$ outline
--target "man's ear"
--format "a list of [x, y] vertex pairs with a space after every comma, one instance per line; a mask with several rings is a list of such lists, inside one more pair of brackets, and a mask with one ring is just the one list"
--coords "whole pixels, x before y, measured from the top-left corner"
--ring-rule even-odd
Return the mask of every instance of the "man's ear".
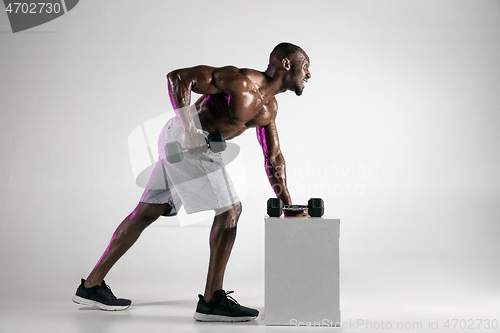
[[288, 58], [283, 58], [282, 63], [282, 65], [285, 70], [289, 70], [291, 66], [290, 61]]

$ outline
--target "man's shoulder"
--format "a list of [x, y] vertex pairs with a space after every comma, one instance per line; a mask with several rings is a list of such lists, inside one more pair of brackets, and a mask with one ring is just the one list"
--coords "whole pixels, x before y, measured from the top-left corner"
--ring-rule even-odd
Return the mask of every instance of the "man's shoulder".
[[229, 90], [241, 92], [249, 91], [253, 87], [254, 83], [262, 79], [262, 73], [256, 70], [245, 68], [239, 68], [235, 66], [230, 65], [218, 68], [214, 71], [214, 77], [220, 86], [224, 86], [224, 88]]
[[[231, 76], [235, 78], [248, 79], [249, 70], [245, 68], [239, 68], [233, 65], [228, 65], [226, 66], [225, 66], [214, 68], [214, 73], [219, 75], [226, 76]], [[255, 70], [250, 70], [253, 71]]]
[[233, 75], [235, 79], [237, 78], [238, 79], [247, 81], [253, 83], [257, 83], [261, 82], [264, 78], [264, 74], [261, 72], [257, 70], [246, 68], [239, 68], [235, 66], [230, 65], [223, 67], [219, 68], [220, 71], [228, 75]]
[[257, 84], [261, 82], [265, 77], [263, 73], [257, 70], [246, 68], [242, 68], [240, 69], [239, 69], [242, 74], [243, 75], [252, 82]]

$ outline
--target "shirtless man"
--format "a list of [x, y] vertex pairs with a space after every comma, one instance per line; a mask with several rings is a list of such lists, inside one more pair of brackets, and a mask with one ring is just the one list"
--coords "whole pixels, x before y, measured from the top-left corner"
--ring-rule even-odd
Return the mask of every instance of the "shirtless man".
[[[278, 134], [275, 122], [278, 107], [275, 95], [290, 90], [300, 97], [310, 76], [309, 57], [300, 47], [289, 43], [280, 43], [271, 52], [269, 66], [265, 72], [228, 66], [219, 68], [200, 66], [172, 71], [167, 76], [170, 98], [177, 115], [169, 121], [164, 130], [167, 137], [174, 127], [181, 129], [184, 145], [191, 155], [186, 159], [211, 153], [211, 157], [204, 160], [213, 162], [213, 154], [208, 151], [204, 135], [199, 131], [211, 132], [217, 130], [222, 131], [226, 140], [231, 140], [250, 128], [256, 128], [257, 136], [264, 153], [266, 171], [271, 185], [277, 196], [286, 205], [291, 205], [292, 201], [286, 184], [285, 161], [280, 149]], [[159, 149], [161, 159], [151, 177], [150, 183], [154, 183], [154, 175], [168, 175], [164, 189], [147, 189], [137, 207], [117, 228], [108, 247], [86, 280], [82, 280], [73, 299], [76, 303], [97, 306], [105, 310], [122, 310], [130, 307], [130, 300], [116, 298], [103, 280], [107, 273], [116, 262], [136, 241], [144, 229], [161, 216], [174, 216], [182, 203], [188, 211], [189, 204], [181, 194], [180, 200], [170, 182], [175, 168], [167, 162]], [[200, 321], [246, 321], [258, 317], [258, 311], [240, 305], [222, 289], [224, 273], [236, 235], [236, 229], [242, 206], [236, 194], [222, 200], [218, 207], [189, 208], [191, 212], [203, 210], [214, 209], [216, 214], [210, 234], [210, 259], [204, 296], [200, 295], [194, 318]], [[191, 92], [203, 94], [195, 104], [195, 112], [190, 112]], [[285, 211], [285, 216], [307, 216], [307, 211]]]

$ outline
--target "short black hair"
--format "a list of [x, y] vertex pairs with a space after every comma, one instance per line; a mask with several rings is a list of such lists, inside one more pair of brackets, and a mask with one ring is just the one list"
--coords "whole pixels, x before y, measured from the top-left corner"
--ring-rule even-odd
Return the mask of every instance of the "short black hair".
[[274, 47], [270, 55], [269, 61], [269, 65], [276, 61], [280, 62], [285, 58], [289, 58], [287, 59], [293, 60], [298, 53], [306, 54], [305, 53], [299, 46], [287, 42], [283, 42]]

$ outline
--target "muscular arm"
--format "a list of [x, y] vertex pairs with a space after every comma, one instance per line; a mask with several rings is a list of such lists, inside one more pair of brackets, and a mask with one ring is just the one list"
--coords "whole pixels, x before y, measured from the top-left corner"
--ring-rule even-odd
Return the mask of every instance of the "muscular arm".
[[[196, 66], [194, 67], [175, 70], [167, 74], [167, 79], [169, 95], [172, 105], [184, 129], [186, 136], [185, 144], [191, 153], [201, 153], [205, 151], [204, 139], [197, 135], [195, 122], [193, 118], [193, 114], [190, 110], [191, 92], [208, 95], [215, 94], [225, 91], [230, 91], [235, 87], [237, 88], [243, 76], [238, 68], [231, 66], [216, 68], [208, 66]], [[203, 147], [198, 149], [194, 147]]]
[[285, 205], [291, 205], [292, 201], [287, 187], [285, 170], [286, 166], [285, 161], [280, 149], [279, 138], [274, 118], [268, 125], [257, 128], [257, 135], [259, 142], [262, 147], [264, 155], [266, 172], [271, 185], [277, 197], [281, 199]]
[[167, 79], [169, 95], [172, 105], [183, 126], [185, 133], [192, 132], [196, 130], [192, 115], [189, 109], [192, 91], [202, 94], [215, 94], [221, 91], [214, 83], [213, 77], [217, 69], [209, 66], [197, 66], [195, 67], [175, 70], [167, 74]]

